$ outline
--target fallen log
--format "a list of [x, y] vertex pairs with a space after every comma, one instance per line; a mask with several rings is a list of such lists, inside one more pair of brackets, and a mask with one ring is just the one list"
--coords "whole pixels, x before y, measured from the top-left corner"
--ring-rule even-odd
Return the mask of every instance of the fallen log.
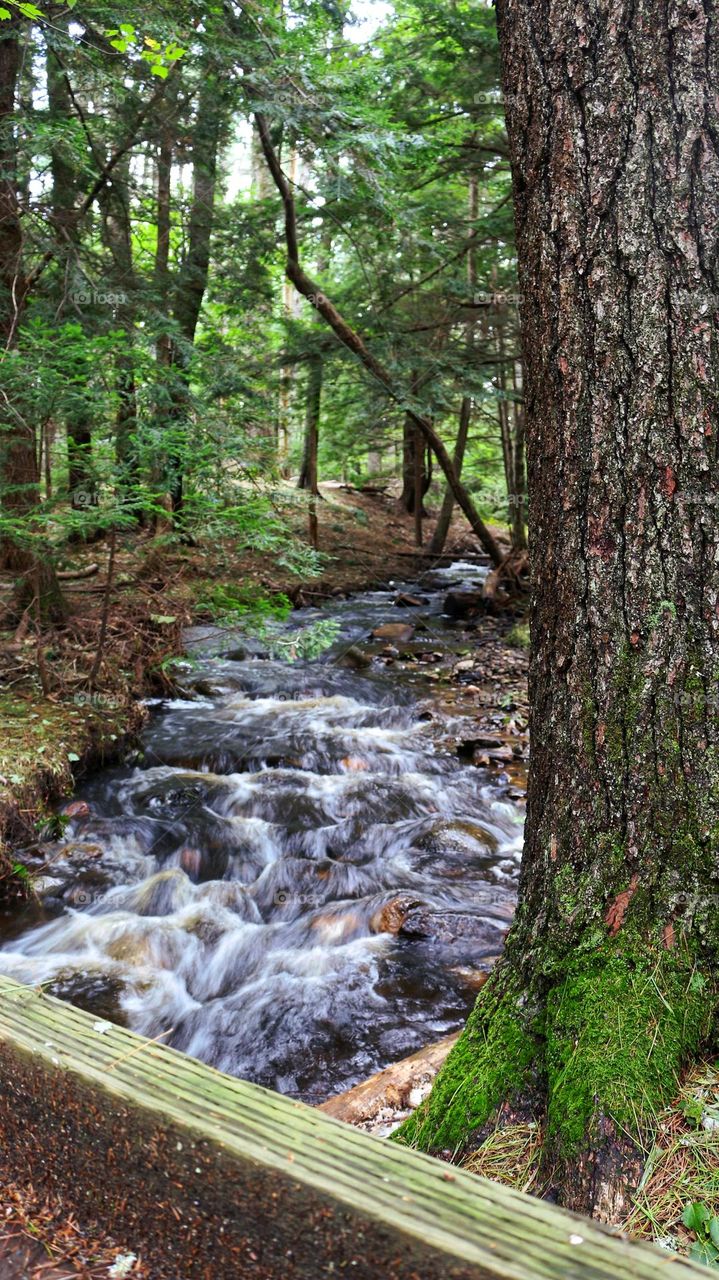
[[385, 1068], [359, 1084], [331, 1098], [317, 1108], [326, 1114], [350, 1124], [358, 1124], [374, 1119], [382, 1109], [405, 1110], [411, 1107], [410, 1094], [434, 1078], [459, 1036], [458, 1032], [418, 1051], [414, 1054]]
[[88, 578], [95, 575], [99, 570], [99, 563], [93, 563], [82, 569], [74, 570], [58, 571], [56, 575], [59, 580], [67, 581], [71, 580]]

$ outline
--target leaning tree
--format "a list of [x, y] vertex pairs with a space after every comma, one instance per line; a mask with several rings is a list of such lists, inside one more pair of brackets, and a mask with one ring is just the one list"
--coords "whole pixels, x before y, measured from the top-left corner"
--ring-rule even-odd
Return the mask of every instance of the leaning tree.
[[525, 362], [532, 585], [531, 764], [519, 908], [506, 948], [426, 1103], [406, 1123], [399, 1138], [428, 1150], [458, 1152], [478, 1143], [498, 1119], [531, 1114], [542, 1123], [545, 1172], [565, 1205], [611, 1218], [618, 1213], [642, 1166], [642, 1139], [652, 1112], [672, 1096], [679, 1071], [701, 1051], [715, 1024], [719, 938], [719, 478], [717, 463], [719, 353], [717, 349], [719, 182], [719, 4], [714, 0], [554, 0], [497, 0], [508, 132], [512, 149]]

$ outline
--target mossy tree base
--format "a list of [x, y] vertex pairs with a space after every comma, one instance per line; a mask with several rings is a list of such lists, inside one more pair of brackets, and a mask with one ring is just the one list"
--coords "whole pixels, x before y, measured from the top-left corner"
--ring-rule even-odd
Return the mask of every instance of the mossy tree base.
[[698, 969], [686, 944], [657, 953], [616, 941], [607, 944], [594, 953], [574, 956], [553, 983], [519, 981], [510, 957], [501, 963], [483, 990], [464, 1031], [437, 1078], [431, 1095], [394, 1135], [396, 1141], [457, 1160], [480, 1144], [490, 1129], [528, 1112], [542, 1125], [544, 1179], [563, 1206], [613, 1222], [627, 1212], [631, 1191], [641, 1176], [645, 1136], [657, 1111], [673, 1097], [681, 1069], [696, 1056], [712, 1029], [715, 994], [713, 980]]

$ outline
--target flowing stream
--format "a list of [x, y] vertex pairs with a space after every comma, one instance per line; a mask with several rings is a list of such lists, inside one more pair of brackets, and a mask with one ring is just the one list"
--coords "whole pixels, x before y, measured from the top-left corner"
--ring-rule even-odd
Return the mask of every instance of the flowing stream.
[[[136, 764], [103, 770], [79, 790], [64, 837], [41, 853], [50, 863], [41, 884], [42, 902], [3, 922], [0, 971], [53, 992], [234, 1074], [316, 1103], [462, 1025], [482, 977], [499, 952], [513, 909], [521, 843], [521, 813], [495, 774], [460, 762], [455, 749], [457, 726], [441, 708], [432, 663], [455, 654], [467, 638], [440, 612], [447, 587], [477, 585], [479, 569], [461, 563], [425, 576], [419, 585], [366, 593], [293, 616], [292, 626], [332, 614], [342, 628], [335, 644], [318, 659], [290, 664], [250, 653], [243, 659], [216, 656], [244, 642], [208, 626], [188, 634], [194, 664], [186, 678], [201, 695], [159, 705], [144, 734], [143, 756]], [[386, 639], [370, 639], [371, 630], [389, 622], [416, 626], [411, 642], [394, 644], [418, 660], [397, 666]], [[420, 592], [421, 607], [395, 608], [398, 589]]]

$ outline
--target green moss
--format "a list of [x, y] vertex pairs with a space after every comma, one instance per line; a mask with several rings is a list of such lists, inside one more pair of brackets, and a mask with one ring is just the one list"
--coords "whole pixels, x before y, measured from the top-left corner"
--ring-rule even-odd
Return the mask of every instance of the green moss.
[[570, 1155], [586, 1144], [601, 1115], [611, 1117], [617, 1127], [639, 1138], [654, 1114], [671, 1099], [683, 1064], [696, 1052], [711, 1026], [715, 1002], [707, 980], [701, 976], [686, 945], [653, 955], [645, 950], [606, 945], [590, 959], [586, 955], [572, 963], [563, 981], [551, 990], [547, 1000], [545, 1062], [548, 1091], [548, 1134], [562, 1155]]
[[505, 636], [505, 641], [508, 645], [525, 650], [528, 650], [530, 646], [530, 639], [529, 622], [517, 622]]
[[465, 1144], [470, 1134], [484, 1124], [503, 1100], [520, 1094], [528, 1079], [538, 1044], [537, 1037], [527, 1025], [528, 1019], [522, 1004], [522, 998], [516, 989], [502, 989], [502, 970], [497, 970], [481, 993], [462, 1035], [448, 1057], [437, 1078], [429, 1097], [392, 1136], [394, 1140], [428, 1151], [449, 1149], [454, 1152]]

